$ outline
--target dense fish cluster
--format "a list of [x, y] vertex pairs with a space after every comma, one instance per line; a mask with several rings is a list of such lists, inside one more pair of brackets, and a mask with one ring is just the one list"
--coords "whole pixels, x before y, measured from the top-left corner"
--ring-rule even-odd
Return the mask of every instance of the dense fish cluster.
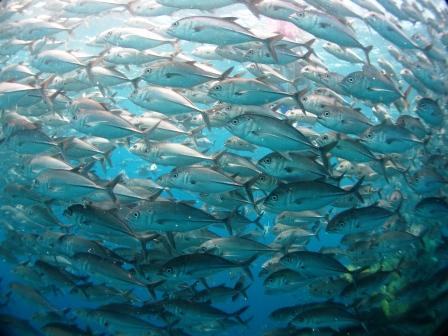
[[293, 336], [310, 335], [435, 335], [448, 317], [448, 209], [447, 102], [448, 10], [444, 1], [412, 0], [9, 0], [0, 2], [1, 201], [0, 206], [0, 330], [7, 335], [128, 335], [132, 336], [235, 335]]

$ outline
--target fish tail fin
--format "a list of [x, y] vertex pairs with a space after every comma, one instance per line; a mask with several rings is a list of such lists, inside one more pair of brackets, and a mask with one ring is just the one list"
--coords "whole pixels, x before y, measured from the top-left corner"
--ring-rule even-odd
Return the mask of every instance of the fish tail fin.
[[307, 61], [309, 61], [309, 60], [311, 56], [311, 55], [315, 54], [314, 50], [312, 49], [311, 49], [307, 51], [301, 58]]
[[302, 111], [305, 115], [307, 114], [304, 106], [301, 100], [302, 96], [306, 94], [308, 91], [308, 87], [305, 88], [294, 93], [293, 97], [294, 99], [297, 103]]
[[245, 5], [254, 16], [258, 18], [260, 17], [260, 13], [257, 7], [256, 6], [257, 3], [261, 2], [261, 0], [239, 0], [237, 1]]
[[174, 250], [176, 250], [176, 246], [173, 233], [171, 232], [166, 232], [167, 242], [168, 240], [168, 245]]
[[328, 153], [337, 145], [338, 141], [334, 141], [330, 143], [321, 147], [319, 147], [320, 156], [321, 156], [323, 164], [325, 168], [325, 169], [329, 170], [329, 166]]
[[386, 165], [386, 157], [385, 157], [378, 159], [379, 167], [380, 165], [381, 172], [383, 175], [387, 183], [390, 183], [390, 181], [387, 174]]
[[232, 301], [236, 301], [236, 299], [240, 296], [242, 296], [246, 299], [244, 300], [248, 300], [247, 290], [250, 286], [250, 284], [244, 287], [244, 278], [242, 275], [237, 282], [234, 287], [234, 290], [238, 292], [233, 296], [232, 297]]
[[365, 178], [365, 176], [362, 176], [355, 185], [351, 188], [349, 192], [352, 193], [354, 193], [357, 198], [362, 202], [364, 202], [364, 200], [362, 196], [359, 192], [359, 190], [362, 186], [363, 182]]
[[114, 202], [118, 201], [117, 200], [116, 196], [113, 191], [113, 190], [117, 184], [121, 182], [123, 177], [122, 174], [118, 174], [115, 178], [108, 182], [105, 186], [105, 188], [108, 193]]
[[370, 60], [370, 56], [369, 55], [371, 51], [373, 48], [373, 46], [371, 45], [369, 46], [367, 46], [362, 48], [365, 54], [367, 63], [370, 65], [371, 64]]
[[152, 133], [158, 127], [162, 120], [159, 120], [156, 124], [142, 132], [143, 136], [144, 143], [145, 142], [148, 146], [150, 138], [149, 137]]
[[264, 213], [265, 212], [261, 212], [253, 222], [256, 226], [262, 230], [264, 230], [264, 228], [262, 224], [260, 222], [263, 217]]
[[232, 66], [226, 70], [219, 76], [218, 80], [223, 80], [227, 78], [231, 73], [234, 69], [234, 66]]
[[199, 111], [203, 118], [205, 124], [208, 130], [211, 130], [211, 126], [209, 117], [206, 110], [201, 110]]
[[112, 165], [111, 156], [115, 148], [116, 147], [113, 147], [109, 149], [103, 153], [103, 158], [107, 164], [110, 166], [108, 167], [112, 167]]
[[148, 235], [136, 236], [136, 237], [139, 241], [141, 245], [144, 256], [145, 258], [147, 254], [147, 248], [146, 246], [147, 242], [157, 239], [159, 236], [160, 238], [160, 234], [146, 234]]
[[253, 193], [251, 188], [254, 182], [252, 178], [250, 180], [246, 181], [243, 185], [245, 191], [251, 204], [255, 204], [255, 201]]
[[141, 79], [141, 77], [137, 77], [131, 80], [130, 81], [130, 82], [135, 90], [137, 90], [139, 85], [139, 83]]
[[68, 34], [72, 37], [74, 34], [74, 30], [80, 26], [85, 22], [83, 20], [74, 24], [70, 27], [67, 30]]
[[72, 172], [76, 172], [82, 175], [86, 175], [93, 167], [96, 163], [97, 161], [98, 160], [94, 159], [89, 162], [85, 163], [81, 163], [81, 164], [71, 169]]
[[50, 109], [51, 110], [53, 110], [53, 101], [56, 96], [47, 96], [47, 94], [45, 92], [47, 89], [49, 85], [54, 79], [56, 76], [57, 75], [53, 75], [43, 81], [40, 86], [40, 92], [42, 97], [44, 101]]
[[138, 1], [139, 0], [132, 0], [130, 1], [125, 4], [123, 4], [123, 5], [128, 12], [132, 15], [135, 15], [135, 13], [132, 8], [132, 5]]
[[312, 45], [315, 43], [316, 39], [314, 38], [311, 39], [304, 43], [304, 46], [308, 48], [309, 49], [311, 49]]
[[243, 320], [241, 319], [240, 315], [244, 313], [249, 307], [248, 304], [240, 309], [234, 312], [229, 314], [229, 316], [234, 317], [235, 317], [237, 321], [243, 325], [245, 325]]
[[231, 215], [224, 220], [224, 224], [226, 228], [226, 229], [230, 236], [233, 236], [233, 230], [231, 224], [231, 219], [232, 215]]
[[146, 288], [153, 299], [156, 299], [156, 295], [155, 290], [158, 286], [162, 285], [166, 280], [159, 280], [154, 282], [153, 282], [146, 285]]
[[271, 54], [273, 60], [274, 60], [277, 64], [278, 60], [277, 52], [276, 52], [274, 44], [279, 41], [283, 38], [283, 35], [279, 34], [265, 39], [263, 39], [263, 41], [268, 49], [270, 54]]
[[258, 255], [256, 253], [255, 255], [244, 261], [239, 263], [243, 270], [250, 279], [253, 280], [254, 278], [252, 273], [250, 269], [250, 265], [257, 259]]

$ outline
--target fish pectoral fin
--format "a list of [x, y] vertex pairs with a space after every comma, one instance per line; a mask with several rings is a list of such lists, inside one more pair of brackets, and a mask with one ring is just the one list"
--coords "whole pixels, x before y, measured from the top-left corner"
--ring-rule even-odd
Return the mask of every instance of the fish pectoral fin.
[[236, 90], [235, 95], [240, 96], [241, 96], [248, 93], [249, 92], [251, 91], [246, 91], [248, 90], [244, 91], [237, 91]]
[[319, 25], [320, 27], [325, 29], [326, 28], [330, 27], [330, 24], [326, 23], [320, 23]]
[[394, 91], [387, 89], [380, 88], [374, 87], [368, 87], [367, 90], [374, 92], [394, 92]]
[[103, 125], [108, 123], [105, 121], [95, 121], [93, 122], [89, 122], [85, 124], [85, 126], [90, 127], [95, 127]]
[[181, 77], [182, 77], [182, 75], [178, 73], [166, 73], [166, 78]]
[[195, 28], [194, 26], [194, 31], [197, 32], [203, 31], [202, 30], [206, 27], [202, 26], [196, 26]]

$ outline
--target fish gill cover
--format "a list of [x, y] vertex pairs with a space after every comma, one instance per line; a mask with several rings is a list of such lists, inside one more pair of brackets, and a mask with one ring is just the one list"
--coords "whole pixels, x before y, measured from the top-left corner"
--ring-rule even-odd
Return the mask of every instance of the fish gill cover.
[[0, 156], [0, 330], [7, 336], [42, 335], [128, 335], [132, 336], [223, 335], [297, 336], [302, 335], [442, 335], [448, 314], [447, 100], [448, 10], [444, 1], [420, 0], [132, 0], [4, 0], [0, 2]]

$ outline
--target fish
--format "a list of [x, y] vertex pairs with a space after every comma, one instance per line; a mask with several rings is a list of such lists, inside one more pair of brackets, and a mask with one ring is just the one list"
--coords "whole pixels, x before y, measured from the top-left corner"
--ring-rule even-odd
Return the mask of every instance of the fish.
[[446, 226], [448, 166], [446, 142], [448, 10], [442, 1], [414, 0], [399, 1], [285, 0], [85, 0], [64, 1], [0, 0], [0, 155], [0, 334], [15, 335], [243, 335], [440, 335], [446, 320], [448, 233]]
[[214, 273], [214, 271], [225, 272], [230, 270], [241, 269], [250, 278], [254, 278], [249, 267], [251, 263], [255, 260], [256, 256], [240, 262], [234, 262], [213, 254], [203, 253], [194, 253], [192, 254], [187, 254], [176, 257], [166, 262], [159, 271], [162, 276], [169, 279], [171, 278], [190, 279], [198, 275], [202, 277], [207, 276]]
[[366, 99], [374, 103], [382, 103], [389, 104], [394, 102], [399, 99], [402, 95], [395, 86], [393, 82], [373, 68], [364, 67], [362, 71], [356, 71], [348, 75], [342, 79], [340, 85], [346, 93], [360, 99]]
[[369, 54], [373, 46], [363, 46], [357, 39], [353, 30], [348, 27], [338, 20], [338, 18], [324, 12], [308, 8], [305, 8], [289, 16], [289, 21], [293, 23], [298, 27], [308, 32], [317, 37], [337, 44], [344, 47], [354, 48], [358, 48], [363, 50], [365, 54], [367, 62], [370, 63]]
[[[223, 45], [257, 41], [265, 44], [269, 50], [273, 59], [277, 58], [276, 57], [275, 49], [271, 46], [273, 42], [282, 38], [282, 36], [276, 35], [270, 38], [265, 39], [261, 39], [242, 26], [236, 23], [237, 18], [233, 17], [227, 17], [221, 18], [205, 16], [191, 16], [174, 22], [168, 29], [167, 33], [172, 36], [185, 40], [212, 44]], [[218, 39], [214, 41], [210, 40], [210, 33], [216, 34]]]
[[292, 151], [317, 152], [317, 147], [311, 143], [309, 139], [298, 130], [286, 122], [272, 117], [246, 113], [235, 118], [226, 123], [226, 127], [231, 133], [253, 144], [271, 149], [278, 152]]
[[225, 79], [232, 72], [233, 67], [229, 68], [221, 74], [215, 72], [207, 71], [194, 63], [197, 62], [181, 62], [168, 60], [170, 61], [166, 61], [154, 62], [143, 70], [143, 74], [141, 78], [145, 81], [151, 84], [162, 86], [178, 87], [187, 88], [205, 83], [209, 81], [220, 81]]
[[[285, 211], [294, 211], [313, 210], [321, 208], [334, 202], [348, 194], [353, 194], [357, 195], [357, 191], [364, 181], [361, 178], [348, 192], [334, 185], [319, 181], [305, 182], [295, 182], [279, 186], [271, 192], [263, 202], [263, 207], [267, 210], [276, 212]], [[362, 199], [361, 195], [356, 197], [358, 197]]]

